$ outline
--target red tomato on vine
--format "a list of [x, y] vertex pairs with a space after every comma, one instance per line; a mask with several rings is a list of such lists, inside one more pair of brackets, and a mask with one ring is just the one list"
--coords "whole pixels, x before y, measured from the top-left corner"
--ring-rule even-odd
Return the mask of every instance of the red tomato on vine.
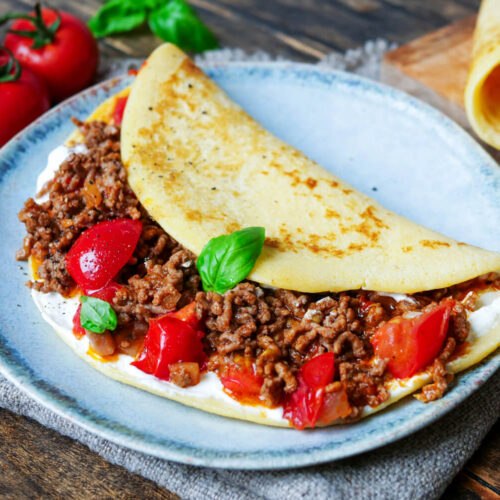
[[22, 66], [28, 68], [42, 78], [46, 84], [53, 100], [60, 101], [81, 90], [90, 84], [96, 72], [98, 61], [98, 51], [97, 44], [92, 34], [83, 21], [66, 12], [41, 7], [37, 3], [33, 12], [29, 14], [10, 13], [0, 17], [0, 24], [14, 18], [5, 40], [5, 46], [10, 49]]
[[27, 68], [22, 68], [10, 51], [0, 47], [0, 147], [18, 132], [40, 115], [49, 109], [50, 105], [49, 93], [43, 81], [35, 74]]

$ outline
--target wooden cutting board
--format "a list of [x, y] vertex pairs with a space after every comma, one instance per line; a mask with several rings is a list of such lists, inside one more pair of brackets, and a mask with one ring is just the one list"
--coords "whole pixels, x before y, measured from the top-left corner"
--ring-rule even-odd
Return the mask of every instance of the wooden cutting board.
[[464, 127], [470, 130], [464, 110], [464, 93], [472, 47], [472, 42], [476, 16], [470, 16], [458, 22], [440, 29], [387, 53], [382, 61], [381, 76], [382, 81], [416, 96], [440, 109]]

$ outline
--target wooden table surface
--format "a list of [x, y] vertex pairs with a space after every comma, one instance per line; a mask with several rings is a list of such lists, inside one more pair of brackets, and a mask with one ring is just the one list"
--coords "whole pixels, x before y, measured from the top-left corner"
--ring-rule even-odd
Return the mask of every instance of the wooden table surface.
[[[479, 6], [480, 0], [189, 0], [217, 35], [222, 46], [240, 47], [250, 52], [260, 49], [297, 60], [313, 61], [332, 51], [344, 51], [362, 44], [367, 40], [381, 37], [400, 44], [476, 12]], [[0, 498], [165, 498], [170, 499], [178, 497], [153, 483], [107, 462], [84, 446], [28, 419], [0, 409]], [[481, 447], [453, 482], [444, 495], [446, 499], [500, 498], [500, 427], [498, 423], [487, 437]], [[145, 29], [140, 29], [132, 34], [106, 39], [100, 42], [101, 54], [108, 56], [124, 56], [145, 57], [160, 42]], [[100, 5], [100, 0], [50, 0], [49, 4], [69, 11], [87, 20]], [[32, 2], [24, 0], [0, 0], [0, 15], [9, 10], [25, 11]]]

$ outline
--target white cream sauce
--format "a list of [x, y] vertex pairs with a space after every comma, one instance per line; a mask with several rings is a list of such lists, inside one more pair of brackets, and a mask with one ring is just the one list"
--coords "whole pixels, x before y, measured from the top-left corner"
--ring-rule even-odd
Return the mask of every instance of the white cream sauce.
[[[133, 358], [121, 353], [117, 361], [107, 362], [136, 380], [166, 394], [188, 394], [202, 399], [211, 398], [223, 400], [225, 404], [241, 409], [241, 404], [230, 397], [223, 391], [223, 386], [215, 373], [204, 373], [199, 384], [188, 388], [181, 388], [172, 383], [164, 381], [143, 372], [130, 364]], [[79, 301], [78, 297], [66, 299], [57, 293], [43, 293], [32, 289], [32, 296], [43, 317], [64, 339], [72, 348], [81, 354], [85, 354], [89, 347], [89, 341], [85, 336], [78, 341], [72, 332], [72, 319], [78, 307]], [[500, 291], [482, 293], [478, 301], [476, 310], [469, 314], [471, 329], [467, 341], [472, 341], [490, 331], [500, 320]], [[74, 148], [60, 146], [49, 154], [47, 167], [40, 175], [37, 182], [37, 192], [51, 179], [61, 163], [73, 152], [85, 152], [85, 146], [79, 145]], [[245, 406], [246, 413], [264, 414], [270, 421], [284, 421], [282, 408], [271, 409], [264, 407]], [[392, 397], [396, 397], [407, 389], [409, 385], [416, 384], [420, 377], [429, 377], [425, 374], [419, 374], [406, 381], [394, 381], [390, 384], [389, 391]], [[412, 297], [402, 294], [380, 293], [378, 294], [393, 297], [397, 301], [414, 301]], [[373, 408], [367, 407], [363, 413], [368, 414], [374, 412]], [[42, 202], [45, 198], [39, 198], [37, 202]]]
[[486, 292], [480, 296], [476, 308], [476, 310], [469, 314], [468, 320], [469, 320], [471, 326], [471, 330], [467, 339], [470, 342], [486, 333], [499, 323], [500, 319], [500, 292]]
[[[217, 375], [211, 371], [202, 374], [200, 383], [194, 386], [186, 388], [179, 387], [172, 383], [157, 378], [152, 375], [143, 372], [130, 364], [134, 358], [124, 354], [120, 354], [117, 361], [107, 361], [106, 365], [118, 368], [122, 373], [151, 388], [166, 395], [173, 394], [194, 396], [202, 399], [211, 398], [222, 400], [226, 406], [241, 407], [239, 403], [224, 392], [223, 387]], [[72, 333], [72, 319], [79, 305], [78, 297], [66, 299], [57, 293], [45, 293], [32, 290], [32, 296], [44, 319], [63, 337], [64, 341], [80, 354], [85, 355], [89, 348], [89, 341], [85, 336], [79, 340]], [[282, 408], [271, 409], [261, 406], [245, 406], [246, 413], [252, 413], [260, 415], [264, 414], [269, 420], [282, 421]]]
[[415, 299], [409, 295], [396, 293], [378, 292], [376, 293], [381, 296], [385, 296], [393, 298], [396, 302], [406, 301], [407, 302], [415, 303]]

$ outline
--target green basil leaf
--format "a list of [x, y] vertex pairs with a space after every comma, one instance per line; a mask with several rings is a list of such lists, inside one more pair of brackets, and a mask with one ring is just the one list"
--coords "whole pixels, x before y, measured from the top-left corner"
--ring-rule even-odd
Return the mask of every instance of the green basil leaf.
[[152, 32], [161, 39], [175, 44], [184, 50], [195, 52], [201, 52], [218, 47], [218, 41], [209, 29], [203, 23], [193, 9], [183, 0], [171, 0], [154, 11], [149, 16], [148, 23]]
[[250, 227], [232, 233], [228, 235], [223, 235], [212, 239], [206, 244], [197, 260], [197, 267], [201, 277], [204, 291], [212, 291], [221, 294], [232, 288], [246, 277], [252, 269], [263, 248], [266, 230], [262, 227]]
[[117, 325], [117, 320], [116, 313], [108, 302], [92, 297], [81, 295], [80, 300], [82, 305], [80, 313], [80, 318], [81, 326], [86, 329], [96, 333], [102, 333], [106, 330], [114, 330]]
[[161, 7], [170, 0], [141, 0], [145, 7], [149, 10], [155, 10]]
[[114, 33], [130, 31], [143, 23], [146, 19], [147, 13], [147, 9], [143, 2], [136, 0], [111, 0], [101, 7], [95, 15], [89, 21], [88, 26], [96, 37], [103, 37]]

